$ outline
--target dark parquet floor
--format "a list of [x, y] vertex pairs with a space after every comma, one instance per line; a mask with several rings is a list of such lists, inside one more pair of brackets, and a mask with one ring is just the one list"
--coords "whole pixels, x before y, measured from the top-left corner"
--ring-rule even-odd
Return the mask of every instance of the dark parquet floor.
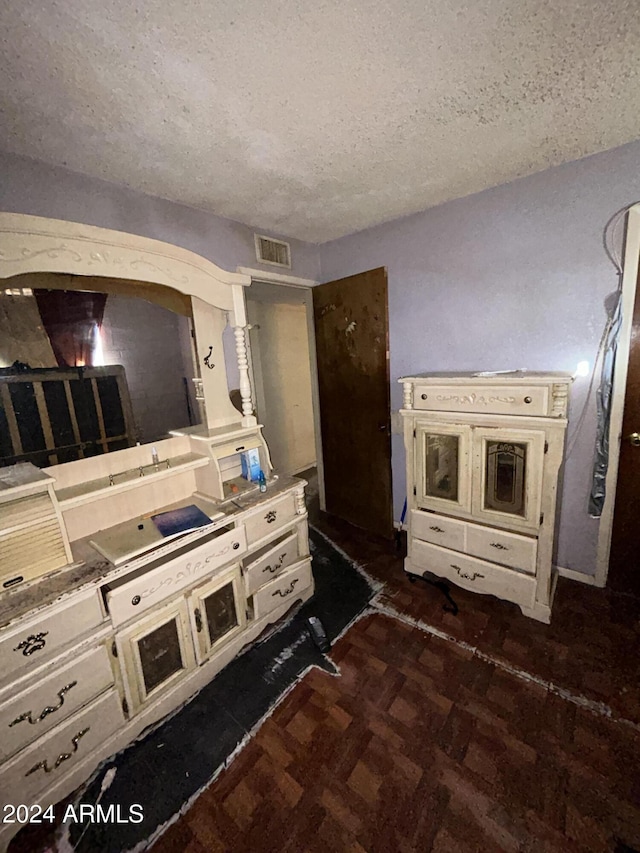
[[[335, 643], [330, 655], [340, 669], [339, 678], [314, 669], [289, 694], [226, 771], [153, 846], [153, 853], [250, 853], [321, 851], [405, 853], [409, 851], [550, 851], [624, 851], [640, 849], [640, 704], [637, 600], [561, 579], [550, 627], [528, 620], [512, 605], [455, 589], [454, 596], [461, 612], [455, 617], [443, 611], [441, 593], [427, 585], [408, 583], [395, 547], [319, 514], [311, 502], [314, 523], [386, 586], [377, 601], [383, 609], [370, 611]], [[413, 619], [447, 635], [445, 639], [411, 624]], [[400, 619], [388, 615], [388, 608], [400, 613]]]

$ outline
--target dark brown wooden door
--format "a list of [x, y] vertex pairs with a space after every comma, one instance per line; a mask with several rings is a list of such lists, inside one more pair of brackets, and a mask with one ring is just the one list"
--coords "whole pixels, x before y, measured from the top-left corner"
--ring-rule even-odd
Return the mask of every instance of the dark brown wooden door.
[[313, 291], [326, 506], [326, 511], [385, 538], [393, 535], [391, 468], [387, 280], [386, 269], [380, 268], [314, 287]]
[[632, 593], [640, 598], [640, 447], [628, 438], [636, 432], [640, 437], [640, 289], [637, 285], [634, 310], [625, 398], [620, 454], [608, 579], [608, 585], [620, 592]]

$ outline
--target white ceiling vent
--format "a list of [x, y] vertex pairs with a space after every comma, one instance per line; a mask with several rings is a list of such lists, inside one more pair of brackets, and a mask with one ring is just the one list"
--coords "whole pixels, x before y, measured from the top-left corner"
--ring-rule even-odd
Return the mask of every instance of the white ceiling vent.
[[262, 263], [287, 268], [291, 268], [291, 249], [289, 243], [264, 236], [256, 234], [255, 239], [257, 260]]

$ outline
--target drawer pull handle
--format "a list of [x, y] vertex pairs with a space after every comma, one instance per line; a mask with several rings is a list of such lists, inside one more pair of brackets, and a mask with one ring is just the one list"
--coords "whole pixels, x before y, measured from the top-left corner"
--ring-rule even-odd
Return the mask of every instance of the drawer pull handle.
[[77, 685], [77, 681], [73, 681], [60, 689], [57, 694], [59, 700], [57, 705], [53, 706], [46, 706], [37, 718], [33, 719], [31, 711], [24, 712], [9, 724], [10, 728], [23, 721], [27, 721], [32, 725], [36, 724], [42, 721], [48, 716], [61, 708], [64, 703], [64, 697], [73, 687]]
[[240, 543], [239, 542], [235, 542], [232, 544], [232, 548], [235, 550], [236, 550], [240, 547]]
[[491, 544], [490, 542], [490, 546], [499, 550], [503, 550], [504, 551], [509, 550], [509, 547], [499, 543], [492, 542]]
[[272, 510], [265, 515], [265, 519], [269, 524], [275, 521], [277, 516], [277, 512]]
[[195, 608], [194, 615], [195, 617], [196, 629], [198, 633], [202, 633], [202, 626], [203, 628], [201, 612], [199, 608]]
[[23, 656], [29, 656], [35, 652], [40, 650], [45, 647], [46, 642], [44, 638], [48, 635], [48, 631], [30, 635], [24, 640], [20, 642], [18, 646], [13, 649], [13, 651], [22, 651]]
[[426, 393], [422, 393], [421, 395], [421, 399], [423, 400], [427, 400], [428, 396]]
[[432, 530], [438, 533], [443, 533], [445, 532], [443, 529], [436, 525], [432, 525], [431, 527], [430, 525], [430, 530]]
[[525, 396], [524, 398], [524, 402], [525, 404], [529, 404], [532, 403], [532, 397], [530, 396]]
[[262, 570], [264, 572], [274, 573], [281, 568], [286, 557], [286, 552], [281, 554], [277, 562], [273, 566], [269, 565], [265, 566]]
[[74, 753], [78, 751], [78, 744], [82, 737], [88, 733], [91, 727], [87, 727], [76, 734], [72, 739], [72, 744], [73, 748], [71, 752], [63, 753], [60, 754], [55, 761], [53, 767], [49, 767], [47, 760], [42, 761], [38, 763], [25, 773], [25, 778], [40, 769], [44, 769], [45, 773], [50, 773], [57, 768], [64, 762], [72, 757]]
[[466, 573], [457, 566], [453, 564], [450, 564], [452, 568], [456, 571], [461, 578], [468, 579], [472, 581], [478, 578], [483, 578], [486, 577], [482, 574], [475, 572], [471, 574]]
[[272, 597], [275, 597], [277, 595], [283, 598], [287, 597], [288, 595], [292, 593], [299, 579], [295, 578], [291, 583], [285, 590], [277, 590], [272, 593]]

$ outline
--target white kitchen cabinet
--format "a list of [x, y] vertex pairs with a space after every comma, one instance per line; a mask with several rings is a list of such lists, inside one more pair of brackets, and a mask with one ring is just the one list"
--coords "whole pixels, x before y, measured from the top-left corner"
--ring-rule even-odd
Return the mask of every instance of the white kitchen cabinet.
[[464, 374], [425, 375], [401, 378], [404, 392], [403, 416], [408, 488], [408, 555], [404, 567], [411, 576], [432, 573], [467, 588], [517, 603], [526, 615], [549, 622], [555, 584], [552, 560], [556, 515], [556, 498], [563, 457], [568, 391], [572, 379], [568, 374], [514, 372], [490, 375]]

